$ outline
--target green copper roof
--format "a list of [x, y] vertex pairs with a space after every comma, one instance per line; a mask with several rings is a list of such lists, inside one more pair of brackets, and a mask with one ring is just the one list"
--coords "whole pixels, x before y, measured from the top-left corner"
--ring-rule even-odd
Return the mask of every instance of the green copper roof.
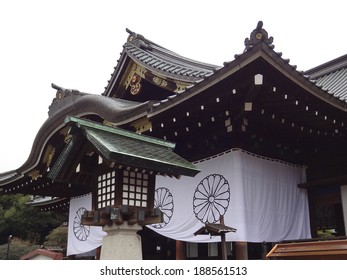
[[138, 168], [145, 169], [176, 176], [184, 175], [189, 176], [195, 176], [199, 171], [194, 165], [173, 152], [175, 145], [176, 144], [159, 139], [130, 132], [119, 128], [111, 127], [98, 123], [71, 117], [67, 117], [65, 123], [74, 123], [81, 129], [88, 140], [100, 153], [103, 157], [120, 165], [125, 165]]

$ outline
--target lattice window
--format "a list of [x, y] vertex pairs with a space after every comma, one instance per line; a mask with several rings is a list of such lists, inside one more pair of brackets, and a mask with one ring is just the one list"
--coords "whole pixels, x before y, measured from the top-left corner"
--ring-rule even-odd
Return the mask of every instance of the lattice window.
[[116, 173], [115, 171], [111, 171], [109, 172], [98, 176], [97, 200], [97, 204], [98, 210], [107, 206], [111, 206], [115, 204], [115, 192], [116, 186], [115, 188], [116, 178]]
[[123, 191], [122, 204], [124, 205], [142, 207], [147, 207], [148, 201], [148, 190], [149, 178], [148, 174], [141, 173], [132, 171], [123, 171]]

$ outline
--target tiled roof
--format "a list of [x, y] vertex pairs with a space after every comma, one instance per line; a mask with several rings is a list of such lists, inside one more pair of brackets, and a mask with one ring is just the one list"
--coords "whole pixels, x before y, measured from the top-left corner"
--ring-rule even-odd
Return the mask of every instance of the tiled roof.
[[0, 176], [0, 184], [3, 183], [7, 182], [7, 180], [9, 180], [19, 176], [19, 174], [15, 171], [9, 171], [7, 172], [1, 173]]
[[222, 67], [210, 64], [196, 61], [182, 56], [163, 47], [147, 39], [141, 35], [135, 33], [127, 29], [127, 32], [130, 34], [124, 48], [125, 52], [133, 59], [148, 68], [155, 72], [160, 72], [166, 75], [179, 80], [194, 81], [202, 79], [211, 75], [217, 70]]
[[43, 259], [39, 257], [41, 256], [47, 257], [44, 259], [61, 260], [63, 259], [63, 254], [58, 252], [50, 251], [52, 250], [41, 249], [37, 249], [21, 257], [21, 260], [41, 259]]
[[[126, 31], [130, 34], [124, 46], [124, 50], [122, 54], [123, 60], [126, 55], [154, 73], [178, 80], [189, 83], [185, 89], [188, 90], [211, 76], [218, 77], [218, 72], [222, 71], [226, 66], [232, 62], [226, 62], [223, 67], [195, 61], [181, 56], [147, 39], [141, 35], [128, 30]], [[272, 44], [273, 38], [268, 36], [267, 32], [262, 27], [262, 22], [259, 22], [256, 29], [252, 32], [250, 38], [245, 40], [246, 49], [242, 55], [235, 55], [235, 60], [242, 56], [261, 42], [265, 43], [279, 59], [292, 68], [292, 73], [301, 75], [304, 79], [323, 90], [319, 94], [327, 95], [323, 97], [333, 102], [342, 103], [347, 102], [347, 55], [341, 57], [305, 72], [301, 71], [296, 71], [296, 65], [289, 65], [289, 60], [282, 58], [282, 53], [275, 52]], [[175, 103], [176, 97], [180, 96], [182, 92], [175, 94], [154, 104], [155, 108], [166, 103]], [[115, 69], [115, 73], [111, 76], [116, 76], [122, 63], [119, 63]], [[105, 91], [104, 96], [110, 90], [111, 84], [109, 84]], [[257, 37], [259, 34], [263, 35]]]
[[180, 175], [195, 176], [199, 171], [194, 165], [173, 152], [174, 143], [151, 137], [134, 133], [118, 128], [111, 127], [85, 120], [79, 119], [72, 117], [68, 117], [65, 122], [74, 123], [83, 130], [83, 132], [91, 144], [107, 159], [115, 162], [120, 165], [124, 165], [151, 170], [162, 173], [179, 177]]
[[32, 198], [32, 199], [28, 204], [32, 205], [32, 206], [44, 208], [46, 205], [48, 209], [51, 206], [58, 204], [68, 207], [69, 203], [69, 200], [65, 198], [54, 197], [48, 196], [39, 196], [37, 195]]
[[322, 89], [327, 91], [330, 94], [346, 102], [347, 102], [347, 68], [343, 68], [339, 70], [337, 70], [337, 71], [324, 76], [319, 78], [315, 80], [316, 85], [322, 87]]
[[345, 55], [328, 62], [314, 68], [305, 72], [306, 75], [309, 75], [309, 79], [318, 86], [333, 96], [347, 103], [347, 55]]
[[128, 55], [136, 61], [154, 71], [161, 72], [170, 77], [181, 80], [190, 81], [190, 82], [200, 80], [212, 75], [215, 71], [219, 69], [220, 67], [212, 65], [200, 63], [182, 57], [174, 53], [154, 45], [147, 49], [143, 49], [131, 43], [127, 43], [124, 47]]

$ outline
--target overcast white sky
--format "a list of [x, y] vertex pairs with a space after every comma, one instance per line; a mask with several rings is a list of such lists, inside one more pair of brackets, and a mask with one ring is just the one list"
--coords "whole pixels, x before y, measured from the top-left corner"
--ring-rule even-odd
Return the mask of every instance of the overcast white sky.
[[47, 117], [48, 107], [55, 96], [55, 90], [50, 87], [52, 82], [66, 88], [71, 88], [90, 93], [101, 94], [108, 81], [128, 35], [124, 29], [128, 28], [171, 50], [189, 58], [217, 65], [221, 65], [243, 51], [244, 47], [244, 40], [256, 26], [258, 21], [262, 20], [269, 35], [274, 37], [275, 50], [280, 52], [301, 70], [306, 70], [347, 53], [346, 19], [344, 1], [331, 0], [327, 1], [281, 1], [183, 0], [167, 1], [153, 0], [109, 1], [23, 0], [0, 0], [0, 88], [1, 92], [0, 111], [1, 142], [0, 149], [0, 173], [20, 167], [27, 159], [37, 132]]

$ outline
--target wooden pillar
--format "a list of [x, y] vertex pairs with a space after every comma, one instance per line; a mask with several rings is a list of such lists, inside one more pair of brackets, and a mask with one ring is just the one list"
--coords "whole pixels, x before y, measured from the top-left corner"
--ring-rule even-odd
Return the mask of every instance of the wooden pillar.
[[343, 185], [342, 187], [341, 185], [341, 196], [342, 206], [344, 221], [345, 232], [347, 235], [347, 185]]
[[176, 240], [176, 260], [185, 260], [186, 258], [186, 243], [184, 241]]
[[[222, 232], [221, 235], [221, 254], [222, 260], [227, 260], [227, 256], [226, 239], [225, 232]], [[222, 214], [220, 217], [220, 221], [221, 225], [225, 225], [224, 222], [224, 217]]]
[[96, 254], [95, 258], [96, 260], [100, 260], [101, 251], [101, 247], [100, 245], [97, 249], [96, 247]]
[[221, 259], [223, 260], [227, 260], [227, 253], [226, 242], [226, 238], [225, 233], [221, 233]]
[[247, 242], [235, 242], [236, 259], [239, 260], [247, 260], [248, 258], [248, 253]]

